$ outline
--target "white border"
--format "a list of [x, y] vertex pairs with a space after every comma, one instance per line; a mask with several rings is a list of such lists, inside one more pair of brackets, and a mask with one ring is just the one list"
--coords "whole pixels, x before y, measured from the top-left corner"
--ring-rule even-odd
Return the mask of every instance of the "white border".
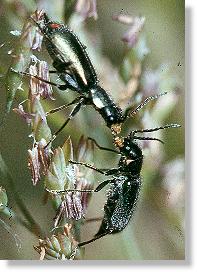
[[[186, 84], [186, 150], [186, 182], [188, 183], [187, 198], [187, 216], [186, 220], [187, 224], [186, 226], [187, 230], [186, 257], [186, 261], [169, 261], [165, 262], [145, 261], [141, 262], [125, 261], [84, 261], [68, 263], [58, 262], [52, 262], [26, 261], [0, 261], [1, 271], [28, 271], [46, 271], [48, 272], [56, 270], [61, 271], [69, 270], [69, 272], [74, 271], [99, 271], [102, 269], [106, 269], [114, 272], [122, 270], [127, 271], [159, 271], [164, 272], [173, 271], [197, 271], [197, 246], [197, 225], [196, 221], [197, 211], [194, 207], [197, 207], [197, 171], [195, 171], [195, 165], [197, 168], [197, 160], [195, 160], [195, 155], [197, 151], [197, 121], [195, 117], [197, 116], [197, 90], [196, 86], [197, 78], [197, 39], [195, 33], [197, 33], [197, 0], [186, 0], [186, 33], [187, 31], [186, 40], [186, 45], [187, 49], [186, 55], [187, 59], [186, 64], [186, 73], [187, 77]], [[184, 0], [177, 0], [177, 3]]]

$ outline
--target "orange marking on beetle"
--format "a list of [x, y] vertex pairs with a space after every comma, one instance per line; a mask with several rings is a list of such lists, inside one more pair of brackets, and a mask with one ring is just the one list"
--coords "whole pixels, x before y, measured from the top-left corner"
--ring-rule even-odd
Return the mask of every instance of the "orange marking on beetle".
[[120, 148], [124, 146], [124, 139], [121, 137], [115, 137], [114, 140], [115, 145]]
[[50, 26], [52, 29], [56, 29], [60, 27], [61, 25], [57, 23], [54, 23], [50, 24]]
[[112, 134], [115, 135], [120, 133], [121, 131], [121, 125], [123, 124], [113, 124], [111, 127]]

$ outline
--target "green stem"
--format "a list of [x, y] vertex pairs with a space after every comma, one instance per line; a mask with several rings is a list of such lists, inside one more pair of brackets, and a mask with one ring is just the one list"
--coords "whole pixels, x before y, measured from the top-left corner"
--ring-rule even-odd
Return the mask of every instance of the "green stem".
[[31, 232], [32, 232], [32, 227], [24, 220], [19, 216], [12, 210], [8, 207], [7, 207], [1, 212], [8, 217], [9, 217], [9, 219], [11, 218], [18, 222]]
[[18, 251], [21, 247], [21, 242], [17, 234], [13, 232], [12, 228], [7, 224], [0, 218], [0, 223], [10, 234], [14, 239], [17, 247], [18, 249]]
[[19, 208], [23, 214], [25, 218], [28, 222], [28, 224], [17, 216], [17, 220], [31, 232], [38, 237], [44, 236], [42, 231], [39, 225], [34, 219], [31, 215], [17, 191], [16, 188], [15, 184], [11, 175], [9, 172], [7, 167], [0, 153], [0, 172], [4, 178], [9, 184], [13, 191], [15, 196], [15, 200]]

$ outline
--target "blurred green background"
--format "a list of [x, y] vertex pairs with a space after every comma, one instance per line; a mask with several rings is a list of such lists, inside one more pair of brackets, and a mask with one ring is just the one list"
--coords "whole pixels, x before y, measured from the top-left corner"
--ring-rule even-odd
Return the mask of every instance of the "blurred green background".
[[[85, 28], [90, 34], [88, 45], [88, 51], [96, 69], [102, 60], [99, 55], [108, 60], [115, 69], [119, 69], [124, 53], [124, 47], [121, 38], [127, 27], [111, 20], [112, 15], [120, 12], [134, 16], [143, 16], [147, 19], [143, 31], [147, 38], [147, 42], [150, 53], [143, 64], [143, 70], [150, 69], [157, 69], [162, 64], [170, 64], [172, 76], [177, 79], [179, 92], [177, 104], [166, 119], [165, 123], [173, 122], [182, 124], [182, 128], [178, 130], [169, 130], [164, 132], [165, 147], [157, 147], [162, 153], [162, 172], [159, 168], [154, 173], [154, 163], [158, 163], [153, 153], [145, 151], [145, 160], [142, 174], [143, 178], [143, 187], [138, 206], [129, 226], [121, 233], [103, 238], [87, 246], [85, 252], [85, 259], [112, 260], [116, 259], [149, 260], [184, 259], [184, 56], [185, 6], [184, 1], [176, 0], [125, 0], [121, 1], [99, 0], [97, 4], [98, 20], [88, 19], [85, 24]], [[27, 151], [31, 145], [31, 139], [27, 137], [30, 132], [26, 124], [12, 110], [0, 132], [0, 150], [5, 161], [16, 184], [19, 193], [34, 217], [44, 229], [50, 229], [54, 213], [49, 203], [43, 206], [43, 184], [32, 187], [30, 173], [27, 167]], [[1, 0], [0, 5], [0, 43], [6, 43], [0, 50], [1, 65], [0, 70], [1, 77], [0, 94], [0, 108], [2, 117], [6, 99], [5, 80], [3, 76], [6, 72], [11, 59], [7, 53], [9, 49], [9, 42], [14, 45], [14, 39], [10, 32], [12, 30], [20, 30], [27, 16], [38, 7], [46, 10], [50, 17], [59, 21], [64, 21], [65, 9], [69, 1], [54, 1], [50, 0], [34, 1], [23, 1]], [[104, 127], [104, 123], [98, 115], [90, 106], [80, 112], [58, 138], [55, 145], [62, 144], [64, 138], [70, 134], [75, 145], [81, 134], [96, 138], [98, 142], [104, 146], [112, 146], [110, 131]], [[38, 244], [37, 239], [25, 229], [9, 220], [8, 222], [21, 239], [22, 248], [18, 251], [12, 238], [6, 230], [1, 227], [0, 234], [0, 259], [38, 259], [38, 254], [34, 251], [33, 246]], [[105, 198], [105, 192], [93, 196], [89, 208], [87, 217], [90, 218], [102, 215], [102, 209]], [[98, 152], [95, 155], [94, 165], [106, 167], [106, 162], [112, 166], [116, 165], [116, 160], [109, 154]], [[82, 240], [90, 239], [97, 231], [99, 222], [85, 225], [82, 232]], [[6, 184], [6, 180], [0, 180], [2, 185], [7, 191], [9, 199], [9, 206], [17, 211], [12, 189]], [[51, 120], [52, 129], [57, 129], [64, 119], [65, 114], [61, 113], [55, 125], [53, 116]], [[62, 94], [58, 97], [53, 106], [62, 104]], [[40, 54], [41, 58], [50, 61], [48, 56], [45, 52]], [[21, 95], [17, 95], [15, 105], [23, 100]], [[97, 175], [95, 180], [100, 180], [104, 178]], [[108, 88], [112, 96], [114, 90]], [[102, 82], [104, 89], [106, 82]]]

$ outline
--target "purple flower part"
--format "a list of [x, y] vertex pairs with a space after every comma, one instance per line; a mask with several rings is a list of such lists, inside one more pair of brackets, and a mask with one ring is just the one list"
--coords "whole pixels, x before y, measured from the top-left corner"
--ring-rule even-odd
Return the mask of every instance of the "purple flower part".
[[[31, 77], [30, 80], [30, 87], [31, 95], [36, 96], [40, 96], [45, 99], [46, 98], [54, 99], [52, 95], [53, 91], [53, 90], [50, 84], [47, 83], [34, 77]], [[37, 63], [33, 65], [30, 65], [29, 69], [29, 73], [32, 75], [37, 76], [43, 79], [43, 80], [50, 81], [49, 74], [48, 66], [46, 62], [37, 60]]]
[[[92, 186], [86, 179], [82, 178], [81, 178], [77, 180], [77, 183], [75, 187], [72, 192], [66, 192], [63, 200], [59, 207], [55, 217], [54, 220], [54, 225], [56, 228], [62, 218], [65, 217], [69, 219], [72, 219], [79, 220], [82, 218], [84, 218], [86, 213], [89, 199], [90, 195], [90, 192], [83, 192], [83, 190], [92, 190]], [[82, 190], [81, 192], [79, 191]]]
[[80, 14], [83, 18], [85, 20], [87, 18], [92, 17], [96, 20], [98, 16], [97, 14], [96, 1], [97, 0], [78, 0], [75, 8], [76, 12]]
[[[36, 27], [32, 20], [29, 19], [25, 26], [24, 27], [21, 33], [21, 39], [20, 37], [21, 43], [24, 39], [24, 41], [28, 41], [29, 45], [30, 48], [35, 50], [35, 49], [39, 50], [41, 46], [42, 40], [43, 39], [39, 33], [37, 32], [39, 31], [34, 31]], [[40, 11], [36, 11], [31, 17], [34, 21], [38, 21], [41, 20], [42, 17], [44, 12], [42, 10]]]
[[81, 196], [80, 198], [81, 193], [79, 192], [67, 192], [65, 195], [64, 199], [61, 203], [57, 211], [56, 215], [54, 219], [54, 226], [57, 227], [62, 218], [65, 217], [65, 218], [78, 220], [84, 217], [84, 213], [81, 202]]
[[152, 71], [154, 70], [147, 70], [149, 71], [145, 71], [142, 78], [142, 84], [143, 92], [144, 96], [150, 96], [155, 94], [158, 93], [160, 82], [160, 75], [158, 71], [159, 70]]
[[32, 179], [33, 185], [35, 185], [39, 182], [41, 178], [41, 174], [43, 174], [45, 175], [48, 169], [49, 165], [49, 159], [50, 161], [49, 154], [49, 150], [45, 148], [46, 142], [44, 139], [37, 143], [36, 143], [32, 149], [33, 150], [28, 150], [29, 155], [28, 164], [29, 169], [30, 167]]
[[36, 32], [32, 43], [32, 48], [31, 46], [32, 50], [35, 50], [40, 51], [41, 49], [43, 38], [43, 36], [38, 32]]
[[132, 48], [136, 45], [137, 41], [138, 41], [139, 35], [144, 25], [145, 21], [145, 17], [140, 17], [142, 18], [136, 17], [135, 16], [134, 21], [129, 30], [123, 35], [122, 40], [123, 41], [128, 44], [129, 47]]
[[50, 160], [50, 149], [45, 147], [47, 143], [45, 139], [43, 139], [38, 142], [38, 148], [39, 160], [41, 165], [41, 169], [43, 174], [46, 175], [49, 168]]
[[27, 112], [25, 112], [23, 107], [22, 104], [19, 104], [18, 108], [14, 108], [13, 111], [20, 115], [25, 121], [29, 126], [31, 124], [32, 120], [33, 119], [35, 115], [33, 114], [31, 114]]
[[125, 14], [119, 13], [120, 14], [116, 14], [112, 15], [112, 20], [117, 21], [124, 24], [129, 25], [133, 24], [134, 20], [135, 19], [131, 16]]
[[[43, 61], [40, 61], [38, 64], [38, 75], [39, 77], [44, 79], [45, 80], [50, 82], [49, 71], [47, 62]], [[53, 91], [52, 86], [49, 84], [42, 81], [40, 81], [40, 87], [42, 91], [41, 92], [41, 96], [44, 98], [51, 98], [49, 99], [54, 100], [53, 95], [52, 97]]]
[[[92, 190], [93, 188], [93, 184], [88, 182], [88, 180], [84, 178], [79, 178], [81, 179], [77, 179], [76, 185], [76, 189], [79, 190]], [[85, 214], [88, 206], [88, 204], [90, 197], [90, 193], [88, 192], [81, 192], [81, 203], [83, 211], [84, 215]]]
[[83, 209], [83, 207], [81, 199], [81, 192], [68, 192], [65, 194], [65, 198], [61, 203], [59, 212], [67, 218], [69, 219], [73, 219], [78, 220], [84, 217], [85, 213], [85, 212]]
[[[31, 45], [32, 50], [35, 50], [40, 51], [41, 49], [41, 47], [43, 39], [43, 34], [42, 36], [39, 30], [37, 30], [34, 35], [33, 39], [32, 40], [32, 47]], [[43, 10], [38, 11], [37, 9], [34, 14], [30, 17], [36, 22], [38, 22], [43, 19], [44, 10], [43, 12]]]
[[[37, 78], [33, 77], [30, 77], [30, 93], [31, 97], [39, 96], [40, 95], [38, 87], [39, 82], [40, 82]], [[29, 73], [34, 76], [35, 76], [39, 75], [37, 73], [37, 68], [35, 64], [34, 65], [30, 65], [29, 69]]]
[[42, 10], [36, 10], [31, 16], [32, 19], [37, 22], [41, 20], [43, 20], [43, 16], [45, 12], [45, 11], [41, 9]]
[[36, 145], [31, 149], [33, 150], [28, 150], [29, 155], [28, 164], [29, 169], [30, 167], [31, 173], [31, 174], [33, 185], [36, 185], [40, 179], [41, 178], [40, 173], [40, 164], [39, 159], [38, 146]]
[[68, 209], [67, 210], [67, 217], [70, 218], [75, 218], [73, 219], [77, 220], [81, 219], [84, 215], [84, 213], [81, 201], [81, 193], [79, 192], [72, 192], [74, 193], [70, 193], [66, 194], [66, 201]]
[[66, 192], [65, 199], [64, 201], [63, 201], [61, 205], [62, 205], [64, 209], [64, 213], [65, 217], [71, 219], [71, 218], [75, 218], [75, 211], [73, 209], [73, 205], [72, 194], [74, 193], [69, 192], [67, 194]]

